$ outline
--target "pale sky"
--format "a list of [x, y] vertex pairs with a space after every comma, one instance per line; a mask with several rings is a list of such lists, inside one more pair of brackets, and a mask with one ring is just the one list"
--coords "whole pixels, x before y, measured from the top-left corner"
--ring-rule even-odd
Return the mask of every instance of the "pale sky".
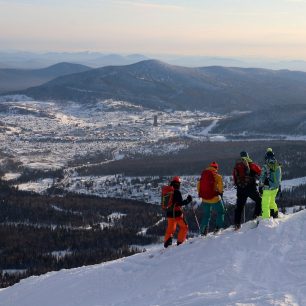
[[167, 0], [162, 1], [138, 0], [0, 0], [0, 50], [11, 49], [34, 51], [93, 51], [123, 53], [166, 54], [216, 56], [231, 56], [262, 57], [296, 59], [306, 59], [306, 0], [179, 0], [175, 1]]

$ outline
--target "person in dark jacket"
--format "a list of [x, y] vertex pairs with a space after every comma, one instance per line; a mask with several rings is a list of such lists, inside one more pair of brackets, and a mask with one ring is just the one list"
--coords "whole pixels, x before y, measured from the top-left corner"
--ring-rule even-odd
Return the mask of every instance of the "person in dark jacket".
[[175, 176], [171, 181], [170, 185], [174, 187], [173, 201], [173, 205], [168, 208], [166, 212], [167, 219], [167, 223], [168, 223], [164, 239], [164, 247], [166, 248], [172, 244], [172, 239], [178, 225], [179, 229], [177, 240], [177, 245], [183, 243], [186, 239], [187, 234], [188, 230], [188, 225], [184, 217], [183, 213], [182, 206], [189, 204], [192, 200], [192, 196], [188, 195], [184, 201], [181, 194], [180, 189], [181, 180], [179, 176]]
[[240, 154], [240, 158], [237, 160], [233, 171], [233, 175], [234, 183], [237, 189], [237, 199], [235, 213], [235, 229], [239, 229], [241, 227], [241, 223], [242, 213], [246, 203], [247, 198], [251, 198], [255, 203], [255, 207], [253, 215], [254, 219], [261, 215], [261, 197], [257, 189], [257, 185], [256, 181], [259, 177], [261, 173], [261, 169], [260, 166], [253, 162], [249, 156], [247, 152], [243, 151]]

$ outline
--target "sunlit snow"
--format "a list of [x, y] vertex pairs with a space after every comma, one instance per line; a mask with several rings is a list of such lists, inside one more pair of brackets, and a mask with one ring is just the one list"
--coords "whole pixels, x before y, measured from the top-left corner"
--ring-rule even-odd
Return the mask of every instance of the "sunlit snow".
[[192, 238], [182, 245], [164, 250], [162, 246], [154, 246], [146, 252], [111, 262], [85, 267], [48, 273], [42, 276], [33, 276], [13, 286], [0, 291], [0, 306], [53, 306], [57, 305], [74, 306], [166, 306], [174, 305], [183, 306], [269, 306], [301, 306], [306, 305], [306, 259], [305, 255], [306, 245], [306, 210], [277, 220], [270, 219], [260, 222], [256, 229], [253, 221], [243, 224], [242, 229], [236, 233], [230, 228], [218, 235], [210, 234], [206, 237]]

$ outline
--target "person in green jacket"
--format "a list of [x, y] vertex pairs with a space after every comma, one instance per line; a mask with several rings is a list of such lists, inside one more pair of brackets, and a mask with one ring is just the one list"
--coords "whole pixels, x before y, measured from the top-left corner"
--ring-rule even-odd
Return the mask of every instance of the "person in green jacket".
[[268, 148], [265, 157], [265, 163], [262, 168], [262, 172], [259, 181], [259, 189], [262, 194], [262, 218], [265, 219], [270, 218], [271, 215], [274, 219], [278, 217], [278, 208], [275, 199], [281, 185], [281, 179], [282, 175], [281, 171], [281, 167], [276, 159], [274, 154], [271, 148]]

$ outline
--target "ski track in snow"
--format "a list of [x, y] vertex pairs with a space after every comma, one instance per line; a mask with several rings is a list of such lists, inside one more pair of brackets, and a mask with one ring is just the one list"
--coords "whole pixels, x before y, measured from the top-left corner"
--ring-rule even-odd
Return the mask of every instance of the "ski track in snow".
[[162, 251], [162, 246], [154, 246], [146, 252], [111, 262], [85, 267], [48, 273], [39, 277], [31, 277], [11, 287], [0, 291], [0, 306], [7, 306], [173, 306], [243, 306], [259, 305], [300, 306], [306, 305], [306, 210], [275, 220], [263, 220], [255, 229], [253, 220], [243, 225], [240, 231], [235, 232], [230, 228], [217, 235], [209, 234], [206, 238], [201, 237], [189, 239], [186, 243], [178, 247], [174, 246]]

